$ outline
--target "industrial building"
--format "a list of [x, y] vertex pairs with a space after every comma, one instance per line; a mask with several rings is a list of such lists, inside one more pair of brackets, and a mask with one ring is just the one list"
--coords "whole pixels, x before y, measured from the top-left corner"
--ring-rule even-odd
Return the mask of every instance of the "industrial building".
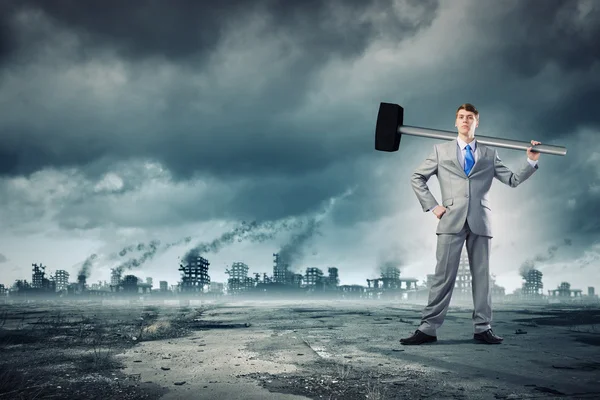
[[191, 262], [185, 265], [181, 264], [179, 270], [182, 274], [182, 278], [179, 286], [181, 291], [185, 293], [204, 292], [206, 288], [210, 285], [210, 278], [208, 274], [208, 271], [210, 263], [204, 257], [198, 256]]
[[535, 268], [531, 268], [525, 272], [522, 276], [524, 280], [520, 294], [521, 299], [526, 300], [539, 300], [543, 295], [543, 281], [542, 283], [543, 273]]

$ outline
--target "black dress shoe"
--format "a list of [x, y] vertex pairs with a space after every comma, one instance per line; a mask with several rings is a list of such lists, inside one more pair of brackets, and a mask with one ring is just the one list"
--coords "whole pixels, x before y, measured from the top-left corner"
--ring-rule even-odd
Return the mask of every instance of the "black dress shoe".
[[489, 344], [500, 344], [503, 340], [503, 338], [498, 336], [493, 333], [492, 329], [488, 329], [488, 330], [481, 333], [476, 333], [474, 334], [474, 338], [475, 340]]
[[436, 342], [438, 337], [434, 336], [428, 335], [424, 333], [417, 329], [414, 334], [410, 337], [400, 339], [400, 343], [404, 345], [418, 345], [426, 343]]

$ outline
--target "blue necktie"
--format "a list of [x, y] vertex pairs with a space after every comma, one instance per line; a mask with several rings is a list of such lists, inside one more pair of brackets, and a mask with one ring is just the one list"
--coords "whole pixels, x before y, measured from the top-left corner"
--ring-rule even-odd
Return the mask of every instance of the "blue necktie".
[[473, 154], [469, 145], [467, 145], [465, 149], [466, 149], [465, 159], [464, 170], [467, 176], [470, 172], [474, 164], [475, 163]]

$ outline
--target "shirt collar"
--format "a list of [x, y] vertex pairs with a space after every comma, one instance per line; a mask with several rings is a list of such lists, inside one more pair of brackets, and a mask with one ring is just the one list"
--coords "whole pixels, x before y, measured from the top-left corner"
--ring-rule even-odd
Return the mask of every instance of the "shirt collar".
[[[462, 151], [463, 150], [464, 150], [467, 144], [467, 143], [463, 141], [460, 137], [461, 136], [457, 136], [457, 140], [458, 144]], [[477, 140], [476, 139], [469, 143], [472, 151], [475, 152], [477, 144]]]

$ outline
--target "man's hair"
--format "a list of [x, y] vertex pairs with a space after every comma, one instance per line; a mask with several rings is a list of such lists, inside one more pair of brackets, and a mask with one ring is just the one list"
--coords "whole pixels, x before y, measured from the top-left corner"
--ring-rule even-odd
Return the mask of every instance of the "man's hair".
[[456, 112], [456, 115], [458, 115], [458, 112], [461, 110], [469, 111], [474, 113], [476, 118], [478, 119], [479, 117], [479, 113], [475, 106], [469, 103], [465, 103], [460, 106], [459, 107]]

